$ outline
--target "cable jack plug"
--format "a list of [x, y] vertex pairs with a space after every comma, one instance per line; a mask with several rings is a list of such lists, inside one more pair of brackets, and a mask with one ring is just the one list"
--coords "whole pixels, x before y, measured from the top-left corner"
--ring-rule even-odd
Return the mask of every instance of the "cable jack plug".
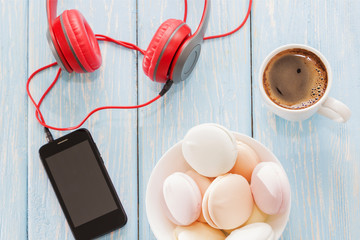
[[54, 139], [50, 131], [47, 127], [44, 127], [44, 133], [45, 131], [47, 141], [50, 142], [54, 141]]
[[169, 91], [173, 84], [173, 81], [172, 80], [168, 80], [163, 87], [164, 88], [160, 91], [159, 95], [162, 96], [163, 96]]

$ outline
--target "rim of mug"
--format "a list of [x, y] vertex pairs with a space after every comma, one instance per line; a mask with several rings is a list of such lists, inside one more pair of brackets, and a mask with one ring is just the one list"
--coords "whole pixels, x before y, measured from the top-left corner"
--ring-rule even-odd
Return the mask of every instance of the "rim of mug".
[[[293, 113], [295, 112], [299, 113], [301, 112], [305, 112], [318, 107], [322, 105], [327, 98], [332, 84], [332, 73], [330, 65], [328, 61], [322, 53], [316, 49], [307, 45], [301, 44], [286, 44], [275, 49], [267, 55], [267, 57], [263, 61], [259, 73], [259, 85], [260, 91], [263, 97], [268, 104], [284, 111]], [[308, 107], [301, 109], [289, 109], [281, 106], [272, 101], [265, 91], [263, 84], [263, 74], [265, 69], [272, 58], [277, 54], [286, 50], [293, 49], [296, 48], [304, 49], [311, 52], [318, 56], [325, 66], [327, 72], [328, 80], [324, 95], [320, 99], [319, 101], [312, 105]]]

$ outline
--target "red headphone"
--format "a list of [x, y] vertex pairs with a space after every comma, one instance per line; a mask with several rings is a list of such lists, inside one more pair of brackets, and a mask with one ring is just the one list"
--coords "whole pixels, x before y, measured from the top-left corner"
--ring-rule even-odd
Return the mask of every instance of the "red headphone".
[[[48, 128], [56, 130], [72, 130], [79, 127], [95, 112], [105, 109], [125, 109], [138, 108], [146, 106], [157, 100], [169, 90], [173, 83], [178, 83], [185, 80], [190, 76], [196, 65], [200, 55], [201, 49], [201, 45], [204, 40], [224, 37], [234, 33], [240, 29], [246, 22], [249, 16], [253, 0], [249, 0], [249, 7], [246, 16], [241, 24], [237, 28], [230, 32], [224, 34], [212, 36], [204, 38], [205, 33], [208, 25], [211, 5], [211, 0], [205, 0], [204, 9], [200, 24], [194, 34], [191, 34], [191, 28], [184, 22], [187, 14], [187, 0], [185, 0], [185, 16], [184, 21], [174, 19], [170, 19], [164, 22], [159, 28], [152, 39], [146, 51], [143, 50], [133, 44], [116, 40], [103, 35], [94, 35], [93, 31], [81, 13], [77, 10], [65, 10], [61, 15], [57, 16], [57, 0], [47, 0], [46, 4], [47, 16], [49, 28], [47, 34], [47, 38], [51, 49], [57, 63], [54, 63], [41, 68], [33, 73], [29, 78], [27, 82], [27, 92], [36, 109], [36, 116], [40, 124]], [[57, 81], [62, 69], [70, 73], [74, 71], [78, 73], [93, 72], [101, 66], [102, 59], [98, 41], [110, 41], [131, 49], [137, 50], [145, 55], [142, 64], [144, 72], [151, 80], [162, 83], [166, 83], [158, 96], [144, 104], [135, 106], [108, 106], [97, 108], [92, 111], [77, 126], [66, 128], [58, 128], [47, 125], [40, 110], [40, 106], [46, 95], [50, 91]], [[34, 76], [38, 73], [47, 68], [57, 65], [61, 66], [53, 82], [40, 99], [37, 104], [31, 94], [29, 89], [29, 85]]]
[[209, 15], [211, 4], [211, 0], [205, 0], [204, 10], [201, 21], [198, 28], [195, 33], [191, 36], [191, 29], [183, 20], [170, 19], [164, 22], [159, 28], [152, 39], [149, 45], [144, 58], [142, 66], [145, 73], [151, 80], [158, 82], [164, 83], [169, 79], [177, 83], [188, 78], [195, 67], [200, 55], [201, 47], [208, 24], [209, 20]]
[[102, 60], [101, 54], [98, 42], [90, 26], [81, 13], [77, 10], [65, 10], [62, 14], [55, 18], [57, 14], [57, 0], [47, 0], [47, 15], [49, 27], [47, 34], [48, 42], [57, 62], [61, 67], [64, 70], [70, 73], [74, 71], [78, 73], [93, 72], [101, 66]]
[[[145, 74], [155, 82], [166, 83], [169, 79], [176, 83], [184, 80], [188, 78], [195, 67], [200, 55], [201, 47], [208, 24], [211, 1], [205, 0], [204, 10], [200, 25], [196, 31], [192, 36], [190, 27], [183, 20], [170, 19], [164, 22], [159, 28], [152, 39], [145, 54], [142, 65]], [[56, 18], [57, 10], [57, 0], [47, 0], [47, 11], [49, 30], [47, 34], [49, 44], [55, 57], [57, 62], [63, 70], [70, 72], [74, 71], [78, 73], [93, 72], [101, 66], [101, 55], [99, 46], [96, 38], [88, 23], [83, 16], [78, 10], [66, 10]]]

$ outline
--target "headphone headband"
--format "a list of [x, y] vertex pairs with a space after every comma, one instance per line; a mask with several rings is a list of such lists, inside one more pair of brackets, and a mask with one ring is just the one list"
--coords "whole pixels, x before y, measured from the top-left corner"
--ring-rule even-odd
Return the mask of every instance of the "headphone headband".
[[198, 40], [203, 41], [208, 25], [210, 16], [211, 4], [211, 0], [205, 0], [205, 2], [203, 14], [199, 25], [196, 31], [193, 35], [193, 38], [200, 39]]
[[56, 17], [57, 13], [57, 4], [58, 0], [47, 0], [47, 7], [46, 5], [47, 13], [47, 17], [49, 25], [50, 26], [51, 26], [53, 22]]
[[179, 83], [189, 78], [195, 67], [199, 58], [201, 50], [201, 45], [204, 39], [204, 36], [208, 26], [210, 14], [211, 6], [211, 0], [205, 0], [204, 9], [201, 21], [198, 28], [194, 34], [187, 40], [184, 43], [178, 51], [174, 59], [170, 72], [170, 79], [175, 83]]

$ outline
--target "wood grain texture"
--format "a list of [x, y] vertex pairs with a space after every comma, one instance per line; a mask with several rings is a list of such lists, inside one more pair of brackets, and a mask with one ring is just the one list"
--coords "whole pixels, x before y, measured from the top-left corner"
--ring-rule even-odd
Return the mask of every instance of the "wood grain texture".
[[[360, 100], [359, 91], [359, 54], [358, 43], [360, 28], [358, 17], [360, 6], [359, 1], [339, 1], [335, 0], [323, 1], [292, 1], [256, 0], [252, 18], [254, 103], [254, 137], [269, 147], [282, 162], [288, 174], [292, 188], [292, 210], [289, 224], [282, 239], [360, 239], [360, 231], [358, 222], [360, 221], [359, 152], [359, 123], [360, 112], [357, 106]], [[323, 117], [316, 115], [310, 119], [301, 123], [292, 123], [281, 119], [268, 112], [264, 106], [259, 93], [258, 78], [258, 71], [263, 60], [270, 51], [279, 46], [287, 43], [300, 43], [309, 45], [318, 49], [327, 57], [333, 70], [334, 78], [333, 86], [330, 95], [343, 101], [352, 109], [353, 115], [350, 121], [345, 124], [337, 124]]]
[[[137, 103], [136, 86], [136, 53], [108, 43], [100, 43], [103, 60], [103, 64], [100, 70], [90, 74], [71, 74], [63, 73], [58, 83], [45, 102], [42, 108], [47, 122], [59, 126], [67, 126], [76, 124], [93, 108], [105, 105], [133, 105]], [[89, 129], [101, 153], [113, 183], [128, 215], [129, 221], [125, 227], [104, 237], [104, 239], [137, 239], [137, 233], [137, 132], [136, 111], [105, 111], [94, 115], [84, 126]], [[31, 104], [29, 111], [29, 185], [28, 193], [29, 209], [29, 239], [73, 239], [72, 235], [38, 156], [38, 148], [45, 143], [43, 131], [34, 118], [34, 109]], [[136, 6], [135, 1], [81, 0], [75, 1], [65, 0], [59, 1], [58, 12], [68, 9], [78, 9], [85, 16], [95, 33], [101, 33], [132, 42], [136, 42]], [[44, 1], [30, 1], [29, 72], [33, 72], [37, 68], [54, 61], [45, 37], [47, 26]], [[37, 99], [56, 74], [56, 67], [39, 75], [32, 85], [32, 89]], [[54, 132], [56, 137], [60, 136], [59, 132]]]
[[[146, 217], [145, 202], [146, 186], [152, 169], [165, 151], [184, 137], [186, 132], [195, 125], [207, 122], [214, 122], [222, 124], [230, 129], [251, 135], [251, 92], [250, 69], [250, 23], [237, 34], [227, 38], [205, 42], [202, 49], [199, 63], [191, 79], [183, 83], [175, 85], [165, 97], [165, 99], [145, 109], [140, 110], [139, 117], [139, 173], [140, 223], [139, 227], [140, 239], [154, 239]], [[149, 1], [139, 0], [138, 29], [140, 47], [146, 48], [157, 29], [166, 19], [172, 18], [183, 19], [184, 4], [183, 0], [153, 0]], [[247, 8], [247, 2], [213, 0], [210, 21], [207, 35], [223, 33], [232, 29], [241, 21]], [[139, 63], [139, 101], [143, 102], [157, 94], [161, 89], [162, 85], [151, 82], [144, 74]], [[203, 9], [203, 1], [188, 1], [189, 5], [188, 16], [188, 23], [194, 32], [200, 20]]]
[[0, 1], [0, 100], [1, 111], [0, 118], [0, 207], [0, 239], [26, 239], [27, 235], [27, 128], [27, 99], [24, 86], [27, 73], [27, 41], [28, 37], [27, 30], [28, 5], [26, 0], [17, 0], [13, 1]]

